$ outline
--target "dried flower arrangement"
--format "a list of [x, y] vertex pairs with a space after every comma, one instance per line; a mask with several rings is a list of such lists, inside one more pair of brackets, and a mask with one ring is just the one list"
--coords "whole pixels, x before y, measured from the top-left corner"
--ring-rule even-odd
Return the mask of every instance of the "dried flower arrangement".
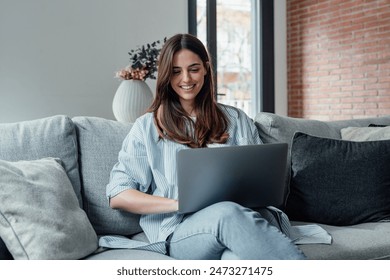
[[[131, 50], [128, 54], [130, 55], [130, 64], [126, 67], [116, 72], [116, 77], [125, 80], [140, 80], [144, 81], [148, 78], [152, 79], [156, 79], [157, 66], [157, 62], [158, 56], [161, 50], [161, 42], [162, 41], [158, 40], [152, 43], [144, 45]], [[166, 36], [162, 42], [165, 43], [167, 39]]]

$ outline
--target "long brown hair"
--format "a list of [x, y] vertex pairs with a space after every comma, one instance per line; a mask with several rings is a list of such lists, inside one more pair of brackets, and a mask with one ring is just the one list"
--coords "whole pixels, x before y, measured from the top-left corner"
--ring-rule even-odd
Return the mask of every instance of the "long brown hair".
[[[158, 63], [158, 73], [156, 89], [156, 96], [153, 103], [148, 111], [154, 113], [155, 122], [160, 138], [172, 140], [190, 147], [195, 148], [205, 147], [209, 144], [214, 143], [225, 143], [229, 136], [227, 132], [228, 120], [226, 116], [217, 103], [215, 96], [213, 73], [209, 55], [202, 42], [194, 36], [189, 34], [177, 34], [166, 41], [161, 50]], [[182, 49], [187, 49], [198, 55], [202, 61], [204, 67], [208, 70], [204, 80], [203, 86], [195, 100], [196, 123], [195, 123], [182, 107], [178, 96], [171, 86], [170, 82], [173, 71], [173, 57], [175, 53]]]

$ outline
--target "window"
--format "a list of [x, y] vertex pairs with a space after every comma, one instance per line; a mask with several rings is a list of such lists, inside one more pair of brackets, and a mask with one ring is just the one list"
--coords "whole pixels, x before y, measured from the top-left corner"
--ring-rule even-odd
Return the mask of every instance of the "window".
[[[189, 32], [197, 36], [207, 46], [212, 57], [217, 85], [217, 98], [219, 102], [237, 107], [245, 111], [250, 117], [254, 117], [257, 112], [264, 111], [274, 112], [274, 88], [273, 84], [274, 74], [273, 57], [273, 0], [189, 0]], [[261, 37], [268, 34], [272, 37], [267, 39]], [[267, 25], [267, 33], [263, 28]], [[265, 13], [272, 14], [266, 17]]]

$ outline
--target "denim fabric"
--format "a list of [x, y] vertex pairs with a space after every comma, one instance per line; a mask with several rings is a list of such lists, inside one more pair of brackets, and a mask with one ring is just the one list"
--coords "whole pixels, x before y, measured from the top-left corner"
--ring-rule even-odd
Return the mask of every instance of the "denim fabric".
[[220, 259], [225, 250], [229, 250], [240, 259], [305, 259], [304, 254], [276, 227], [272, 225], [257, 212], [241, 206], [232, 202], [221, 202], [208, 207], [193, 214], [185, 217], [182, 223], [177, 227], [172, 236], [169, 246], [170, 256], [176, 259]]

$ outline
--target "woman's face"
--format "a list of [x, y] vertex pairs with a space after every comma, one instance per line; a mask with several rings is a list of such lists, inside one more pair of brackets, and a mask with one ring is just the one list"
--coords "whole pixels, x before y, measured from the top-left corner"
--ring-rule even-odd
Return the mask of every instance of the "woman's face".
[[170, 81], [171, 86], [176, 93], [179, 97], [181, 104], [186, 111], [191, 115], [196, 96], [198, 95], [203, 86], [204, 82], [205, 75], [207, 74], [207, 70], [199, 56], [193, 52], [187, 49], [181, 49], [174, 54], [173, 59], [173, 64], [172, 75]]

